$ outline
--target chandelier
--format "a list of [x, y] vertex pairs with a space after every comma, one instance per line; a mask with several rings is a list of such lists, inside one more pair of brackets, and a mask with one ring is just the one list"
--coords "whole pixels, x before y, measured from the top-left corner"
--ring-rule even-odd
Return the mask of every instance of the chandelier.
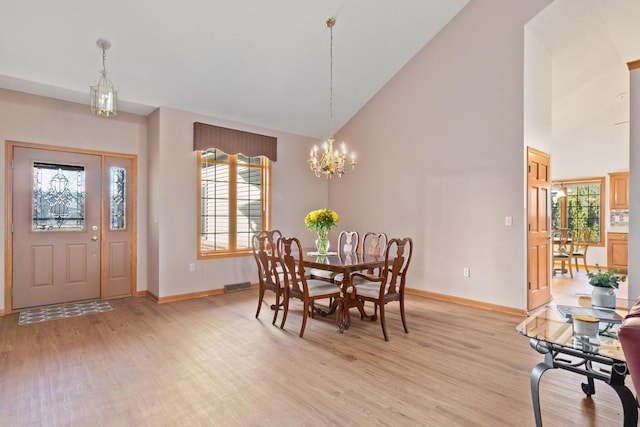
[[342, 142], [340, 150], [334, 148], [334, 140], [332, 127], [333, 117], [333, 27], [335, 24], [335, 18], [331, 17], [325, 22], [330, 31], [330, 83], [329, 87], [330, 91], [329, 103], [330, 117], [329, 138], [323, 144], [321, 149], [316, 145], [312, 148], [308, 162], [311, 170], [318, 177], [324, 175], [329, 179], [336, 175], [341, 178], [344, 175], [349, 173], [355, 169], [356, 162], [354, 153], [349, 154], [346, 144]]
[[105, 64], [106, 60], [106, 55], [105, 51], [110, 48], [110, 42], [100, 38], [97, 42], [97, 46], [102, 49], [102, 60], [103, 68], [99, 77], [96, 85], [90, 87], [91, 91], [91, 96], [90, 100], [92, 113], [98, 116], [108, 117], [112, 115], [117, 115], [117, 93], [108, 77]]

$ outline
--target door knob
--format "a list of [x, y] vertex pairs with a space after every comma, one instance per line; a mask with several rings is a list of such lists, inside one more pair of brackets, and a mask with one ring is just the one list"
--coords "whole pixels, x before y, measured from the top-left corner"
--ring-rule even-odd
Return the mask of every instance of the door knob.
[[92, 241], [96, 241], [98, 240], [98, 236], [97, 235], [93, 235], [91, 238]]

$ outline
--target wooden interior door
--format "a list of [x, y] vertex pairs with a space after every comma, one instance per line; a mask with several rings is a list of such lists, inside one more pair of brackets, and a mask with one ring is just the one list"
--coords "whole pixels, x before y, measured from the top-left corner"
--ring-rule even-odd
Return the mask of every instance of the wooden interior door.
[[550, 155], [532, 148], [528, 148], [527, 156], [528, 164], [528, 202], [527, 206], [528, 218], [527, 249], [527, 309], [531, 310], [545, 304], [551, 300], [551, 231], [550, 190], [551, 186], [550, 171]]
[[100, 226], [101, 222], [101, 156], [15, 146], [13, 150], [12, 208], [13, 230], [12, 265], [12, 305], [14, 309], [96, 298], [100, 298], [101, 260]]

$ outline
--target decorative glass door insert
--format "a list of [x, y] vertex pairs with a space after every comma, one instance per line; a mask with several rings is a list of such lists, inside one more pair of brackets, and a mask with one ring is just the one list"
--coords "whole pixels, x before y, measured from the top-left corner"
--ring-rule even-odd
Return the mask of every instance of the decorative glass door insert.
[[119, 167], [110, 167], [110, 230], [126, 230], [126, 169]]
[[85, 227], [85, 168], [82, 166], [42, 163], [33, 162], [33, 208], [32, 231], [83, 231]]

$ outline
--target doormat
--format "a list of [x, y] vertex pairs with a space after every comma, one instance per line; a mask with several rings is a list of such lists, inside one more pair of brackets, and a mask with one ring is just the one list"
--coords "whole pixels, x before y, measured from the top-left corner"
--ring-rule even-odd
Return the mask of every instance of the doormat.
[[65, 318], [82, 316], [83, 315], [111, 311], [112, 309], [108, 301], [92, 301], [94, 302], [65, 304], [60, 306], [31, 309], [20, 312], [19, 316], [18, 325], [23, 325]]

